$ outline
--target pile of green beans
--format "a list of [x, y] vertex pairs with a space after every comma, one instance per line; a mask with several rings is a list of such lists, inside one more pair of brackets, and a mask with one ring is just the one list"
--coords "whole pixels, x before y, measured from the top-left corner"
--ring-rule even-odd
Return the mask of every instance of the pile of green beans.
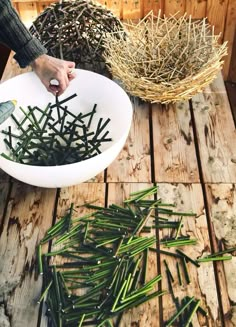
[[[24, 115], [23, 119], [19, 122], [13, 113], [10, 118], [15, 122], [17, 132], [13, 133], [10, 125], [7, 130], [2, 130], [2, 133], [7, 136], [4, 141], [10, 152], [10, 156], [3, 153], [1, 155], [6, 158], [24, 164], [40, 166], [52, 166], [69, 164], [79, 162], [93, 157], [101, 153], [101, 144], [113, 140], [108, 136], [109, 132], [106, 128], [111, 119], [100, 118], [95, 129], [91, 130], [91, 126], [96, 110], [97, 104], [95, 104], [91, 111], [85, 114], [80, 113], [76, 115], [69, 111], [65, 103], [75, 97], [75, 94], [61, 101], [56, 97], [56, 104], [49, 103], [44, 110], [36, 106], [32, 107], [28, 105], [27, 110], [21, 107], [20, 108]], [[54, 109], [58, 116], [54, 119], [52, 113]], [[13, 145], [12, 139], [17, 139], [16, 145]]]

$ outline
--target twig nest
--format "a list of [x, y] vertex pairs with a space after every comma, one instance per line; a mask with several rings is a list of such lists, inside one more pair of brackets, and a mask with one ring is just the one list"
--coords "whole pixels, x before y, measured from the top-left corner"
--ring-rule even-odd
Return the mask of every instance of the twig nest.
[[227, 53], [226, 43], [219, 45], [219, 35], [214, 35], [214, 29], [210, 25], [206, 23], [206, 19], [193, 21], [185, 15], [179, 18], [174, 16], [161, 18], [160, 12], [156, 18], [151, 11], [146, 17], [137, 24], [132, 23], [126, 24], [127, 28], [127, 37], [122, 33], [118, 39], [117, 33], [110, 34], [106, 39], [105, 46], [105, 56], [107, 64], [114, 78], [120, 80], [127, 92], [146, 101], [166, 103], [180, 101], [189, 99], [209, 84], [210, 84], [224, 64], [222, 59]]
[[103, 75], [107, 75], [108, 71], [103, 56], [104, 46], [104, 39], [111, 31], [124, 29], [119, 19], [113, 15], [113, 13], [100, 4], [90, 1], [82, 0], [72, 1], [68, 0], [52, 4], [43, 11], [36, 19], [30, 28], [30, 32], [45, 46], [51, 56], [75, 62], [77, 68], [89, 70], [96, 72]]

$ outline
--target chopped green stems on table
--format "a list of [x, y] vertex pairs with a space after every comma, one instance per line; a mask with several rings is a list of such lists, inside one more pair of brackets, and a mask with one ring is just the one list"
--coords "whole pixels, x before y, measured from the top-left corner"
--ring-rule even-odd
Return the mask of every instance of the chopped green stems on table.
[[160, 244], [162, 244], [166, 247], [179, 247], [189, 245], [196, 245], [197, 241], [197, 239], [193, 239], [180, 237], [176, 239], [175, 238], [169, 239], [164, 239], [160, 241]]
[[176, 300], [173, 289], [172, 284], [172, 282], [170, 274], [168, 270], [164, 271], [166, 272], [166, 276], [168, 287], [169, 294], [170, 294], [172, 299], [176, 306]]
[[[197, 309], [197, 312], [201, 313], [202, 315], [206, 317], [207, 315], [208, 317], [208, 312], [203, 308], [199, 305]], [[188, 301], [190, 298], [191, 297], [187, 296], [182, 300]]]
[[165, 263], [166, 270], [170, 277], [172, 283], [173, 281], [174, 283], [174, 279], [172, 274], [166, 261], [165, 259], [164, 261], [164, 265]]
[[200, 300], [197, 300], [191, 303], [190, 312], [188, 316], [186, 321], [184, 322], [184, 326], [182, 327], [189, 327], [192, 320], [193, 316], [196, 312], [200, 304]]
[[155, 252], [159, 254], [163, 254], [177, 258], [181, 258], [181, 256], [179, 254], [163, 250], [155, 248], [150, 247], [149, 250]]
[[213, 253], [214, 254], [209, 255], [210, 257], [219, 256], [223, 254], [231, 253], [236, 251], [236, 247], [232, 247], [234, 248], [229, 248], [225, 250]]
[[210, 256], [197, 259], [197, 262], [205, 262], [218, 261], [222, 261], [231, 260], [232, 258], [231, 254], [230, 256]]
[[53, 282], [52, 280], [51, 280], [47, 287], [45, 289], [40, 298], [37, 302], [37, 303], [41, 303], [44, 299], [45, 301], [45, 299], [50, 288]]
[[165, 327], [169, 327], [172, 326], [173, 323], [184, 311], [191, 303], [192, 302], [194, 301], [194, 297], [191, 297], [186, 304], [182, 306], [178, 312], [166, 323]]
[[181, 274], [179, 262], [177, 260], [176, 264], [177, 274], [180, 287], [181, 285], [182, 287], [183, 282], [182, 284], [182, 279]]
[[42, 247], [40, 243], [38, 246], [38, 260], [39, 274], [43, 274], [43, 270], [42, 257]]
[[185, 258], [187, 262], [191, 262], [193, 264], [197, 267], [201, 267], [200, 266], [196, 260], [194, 260], [185, 254], [185, 253], [178, 249], [176, 249], [176, 252], [181, 256], [185, 257]]
[[187, 284], [190, 284], [191, 281], [190, 280], [189, 271], [188, 273], [188, 268], [186, 260], [185, 256], [184, 258], [183, 256], [182, 260], [181, 260], [184, 273], [185, 279]]
[[[157, 297], [164, 295], [166, 291], [160, 290], [161, 274], [150, 279], [149, 270], [149, 253], [154, 251], [159, 255], [164, 254], [182, 262], [186, 284], [190, 283], [187, 267], [187, 262], [193, 263], [198, 267], [199, 263], [188, 256], [182, 251], [176, 249], [176, 252], [166, 251], [153, 247], [157, 242], [157, 236], [148, 236], [144, 233], [150, 232], [152, 228], [147, 228], [147, 223], [154, 215], [155, 223], [174, 225], [178, 236], [165, 238], [158, 242], [162, 245], [168, 247], [177, 247], [186, 245], [195, 244], [197, 240], [180, 234], [183, 220], [171, 222], [162, 218], [158, 221], [159, 208], [163, 203], [158, 199], [151, 201], [144, 198], [156, 195], [158, 188], [155, 186], [142, 191], [134, 192], [128, 200], [124, 202], [124, 207], [113, 204], [106, 208], [95, 205], [91, 203], [83, 205], [95, 212], [79, 217], [73, 203], [64, 216], [59, 219], [56, 224], [49, 229], [40, 244], [52, 241], [50, 252], [42, 254], [41, 244], [37, 252], [42, 260], [40, 265], [43, 272], [43, 290], [40, 300], [45, 302], [49, 310], [47, 314], [55, 326], [72, 327], [85, 326], [91, 324], [98, 326], [112, 326], [112, 321], [118, 319], [123, 312]], [[169, 290], [178, 312], [169, 322], [167, 327], [177, 320], [190, 326], [193, 315], [197, 312], [204, 311], [200, 306], [197, 300], [185, 298], [184, 306], [180, 306], [178, 299], [174, 295], [172, 284], [174, 279], [166, 260], [164, 260]], [[163, 204], [161, 215], [176, 215], [174, 211], [169, 211]], [[180, 286], [182, 284], [179, 263], [178, 261], [176, 267]], [[103, 127], [102, 120], [99, 125], [98, 132]], [[183, 311], [188, 312], [185, 316], [182, 315]]]
[[182, 222], [183, 218], [182, 216], [180, 220], [178, 223], [178, 227], [176, 233], [175, 239], [178, 239], [180, 232], [180, 231], [183, 226]]

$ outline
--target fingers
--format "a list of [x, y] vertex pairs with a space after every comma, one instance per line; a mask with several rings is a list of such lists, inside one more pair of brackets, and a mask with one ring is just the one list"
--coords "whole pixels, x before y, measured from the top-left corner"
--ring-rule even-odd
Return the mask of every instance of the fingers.
[[57, 94], [59, 96], [64, 93], [64, 92], [68, 86], [69, 85], [69, 81], [67, 78], [67, 81], [61, 80], [59, 83], [59, 85], [53, 85], [49, 84], [49, 87], [48, 85], [47, 90], [55, 95]]
[[49, 84], [49, 86], [46, 86], [48, 92], [50, 92], [54, 95], [58, 94], [59, 88], [59, 86], [57, 86]]
[[75, 63], [73, 62], [65, 61], [54, 58], [50, 58], [50, 63], [52, 64], [48, 69], [47, 74], [48, 72], [47, 77], [45, 76], [41, 79], [43, 83], [48, 91], [55, 95], [57, 94], [59, 96], [64, 92], [69, 85], [70, 81], [74, 79], [76, 75], [75, 70]]
[[68, 77], [69, 81], [73, 80], [76, 76], [75, 67], [75, 63], [73, 62], [68, 62]]
[[73, 69], [75, 68], [75, 63], [70, 61], [67, 61], [68, 65], [68, 68]]
[[68, 73], [68, 79], [69, 81], [73, 80], [76, 76], [75, 70], [73, 70], [71, 69]]
[[58, 73], [58, 76], [55, 78], [58, 80], [59, 84], [55, 89], [55, 87], [51, 88], [50, 86], [50, 90], [52, 90], [53, 94], [55, 94], [55, 90], [58, 96], [59, 96], [66, 90], [69, 85], [69, 82], [75, 78], [76, 76], [75, 67], [75, 63], [73, 62], [65, 62], [67, 65], [66, 70], [65, 68], [63, 72]]
[[[40, 79], [41, 81], [49, 92], [60, 95], [65, 91], [68, 86], [70, 81], [75, 78], [76, 74], [75, 73], [75, 63], [71, 61], [62, 60], [57, 58], [52, 57], [46, 54], [44, 54], [35, 59], [31, 64], [31, 66]], [[50, 82], [53, 80], [59, 81], [57, 85]]]

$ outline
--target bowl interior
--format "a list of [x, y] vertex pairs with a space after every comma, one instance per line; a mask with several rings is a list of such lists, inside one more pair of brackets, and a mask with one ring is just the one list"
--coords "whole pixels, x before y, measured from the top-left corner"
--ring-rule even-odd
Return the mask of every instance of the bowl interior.
[[[69, 111], [76, 115], [81, 112], [85, 114], [91, 111], [96, 103], [96, 109], [90, 130], [93, 131], [96, 127], [100, 118], [106, 119], [110, 117], [110, 121], [105, 130], [109, 130], [109, 136], [113, 141], [104, 143], [101, 148], [102, 154], [90, 159], [73, 164], [54, 167], [57, 173], [55, 178], [60, 179], [60, 170], [64, 172], [67, 165], [69, 170], [72, 166], [77, 165], [78, 169], [82, 168], [86, 170], [86, 164], [92, 160], [94, 168], [90, 174], [89, 178], [95, 176], [98, 172], [96, 168], [96, 161], [102, 160], [98, 158], [102, 155], [103, 167], [100, 163], [100, 171], [106, 168], [119, 152], [123, 146], [131, 125], [132, 115], [132, 106], [129, 98], [122, 88], [109, 79], [101, 75], [85, 70], [76, 69], [76, 78], [71, 82], [64, 94], [59, 97], [59, 102], [75, 94], [78, 95], [66, 103]], [[38, 78], [32, 71], [13, 78], [5, 82], [0, 85], [0, 96], [1, 102], [16, 99], [17, 105], [14, 114], [18, 121], [22, 120], [24, 116], [23, 112], [18, 108], [21, 107], [27, 111], [27, 106], [37, 106], [42, 110], [50, 103], [55, 104], [55, 98], [52, 94], [48, 92]], [[31, 184], [36, 185], [33, 180], [30, 182], [21, 174], [25, 175], [26, 165], [28, 171], [32, 169], [47, 174], [47, 170], [52, 171], [52, 167], [33, 166], [12, 162], [0, 156], [0, 167], [14, 177]], [[13, 133], [20, 134], [13, 120], [9, 118], [0, 126], [0, 130], [7, 130], [10, 125]], [[0, 153], [9, 153], [4, 141], [4, 135], [0, 132]], [[76, 179], [75, 175], [75, 184], [84, 181], [82, 177]], [[54, 109], [52, 115], [57, 116], [56, 108]], [[53, 187], [55, 187], [55, 183], [52, 183]], [[83, 172], [80, 171], [80, 177]], [[61, 183], [57, 183], [57, 187]]]

